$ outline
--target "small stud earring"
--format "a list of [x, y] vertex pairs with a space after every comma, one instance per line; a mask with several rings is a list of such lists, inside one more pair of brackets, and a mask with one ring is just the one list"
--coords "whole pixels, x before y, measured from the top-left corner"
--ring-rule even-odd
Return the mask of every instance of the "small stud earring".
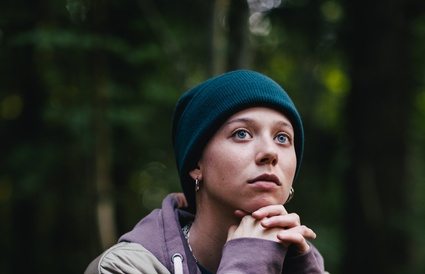
[[200, 187], [199, 185], [199, 181], [197, 177], [195, 180], [195, 191], [198, 192]]
[[293, 198], [294, 194], [294, 188], [291, 187], [290, 192], [289, 190], [289, 195], [286, 202], [285, 203], [285, 204], [289, 203], [292, 198]]

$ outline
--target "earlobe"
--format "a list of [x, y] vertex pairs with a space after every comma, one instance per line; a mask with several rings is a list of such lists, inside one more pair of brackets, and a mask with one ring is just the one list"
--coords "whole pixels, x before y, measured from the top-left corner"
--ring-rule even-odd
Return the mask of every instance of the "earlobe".
[[202, 173], [200, 168], [198, 164], [197, 168], [194, 169], [189, 172], [189, 173], [193, 180], [199, 179], [197, 180], [201, 181], [202, 179]]

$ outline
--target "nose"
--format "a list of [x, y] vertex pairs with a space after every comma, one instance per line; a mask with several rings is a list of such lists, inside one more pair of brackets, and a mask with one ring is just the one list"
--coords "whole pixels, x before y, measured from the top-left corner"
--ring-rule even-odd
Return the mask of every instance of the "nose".
[[263, 141], [258, 143], [258, 152], [256, 155], [256, 163], [259, 165], [265, 165], [267, 164], [275, 166], [278, 162], [278, 156], [277, 149], [274, 144], [273, 141]]

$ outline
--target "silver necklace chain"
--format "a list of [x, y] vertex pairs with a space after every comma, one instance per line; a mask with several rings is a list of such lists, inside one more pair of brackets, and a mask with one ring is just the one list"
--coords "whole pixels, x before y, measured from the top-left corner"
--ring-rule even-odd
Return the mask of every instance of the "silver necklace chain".
[[190, 229], [193, 223], [194, 222], [189, 222], [189, 223], [185, 225], [182, 229], [182, 231], [184, 235], [187, 242], [189, 248], [196, 263], [198, 263], [198, 262], [194, 254], [189, 241], [190, 235]]

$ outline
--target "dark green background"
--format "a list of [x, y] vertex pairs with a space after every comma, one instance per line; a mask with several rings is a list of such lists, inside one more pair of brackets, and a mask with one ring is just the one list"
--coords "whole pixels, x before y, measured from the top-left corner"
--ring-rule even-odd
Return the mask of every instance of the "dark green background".
[[6, 0], [0, 2], [0, 273], [82, 273], [89, 262], [151, 210], [159, 206], [166, 193], [180, 191], [175, 168], [170, 133], [173, 106], [183, 92], [209, 77], [238, 68], [253, 69], [268, 75], [281, 84], [293, 99], [303, 117], [306, 137], [304, 161], [295, 185], [295, 198], [287, 207], [289, 211], [298, 213], [305, 223], [319, 235], [314, 242], [325, 258], [327, 270], [333, 273], [424, 273], [425, 269], [425, 173], [425, 65], [425, 3], [421, 0], [356, 1], [346, 0], [285, 0], [274, 8], [263, 10], [242, 0], [193, 1], [139, 0], [128, 1], [108, 0]]

